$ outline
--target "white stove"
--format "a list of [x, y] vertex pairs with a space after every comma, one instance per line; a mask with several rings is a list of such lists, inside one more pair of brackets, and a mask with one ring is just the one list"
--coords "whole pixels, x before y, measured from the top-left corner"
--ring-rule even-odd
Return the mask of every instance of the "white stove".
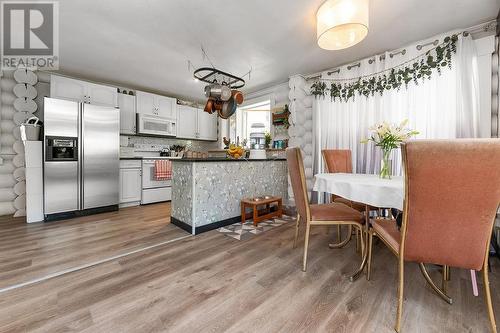
[[155, 173], [155, 161], [161, 159], [179, 159], [174, 157], [161, 157], [157, 156], [153, 157], [148, 156], [142, 158], [142, 197], [141, 204], [146, 204], [158, 202], [169, 201], [171, 200], [171, 188], [172, 180], [156, 180], [154, 175]]

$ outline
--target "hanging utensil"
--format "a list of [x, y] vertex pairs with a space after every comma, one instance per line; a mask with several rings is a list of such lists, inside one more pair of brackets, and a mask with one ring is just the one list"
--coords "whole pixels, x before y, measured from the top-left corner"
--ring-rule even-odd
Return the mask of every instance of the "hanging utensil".
[[227, 119], [236, 112], [237, 106], [237, 104], [233, 97], [231, 96], [229, 100], [223, 103], [222, 108], [223, 109], [219, 110], [218, 111], [219, 116], [223, 119]]
[[237, 105], [241, 105], [242, 104], [244, 99], [243, 94], [241, 91], [237, 90], [232, 90], [232, 98], [236, 101]]
[[223, 104], [226, 103], [219, 100], [215, 100], [213, 104], [213, 109], [217, 111], [221, 111], [223, 107]]
[[228, 101], [232, 94], [231, 89], [226, 85], [224, 85], [215, 83], [213, 84], [207, 85], [205, 88], [205, 96], [209, 98], [219, 99], [223, 101]]
[[211, 114], [215, 111], [214, 108], [214, 100], [212, 98], [208, 98], [208, 99], [204, 108], [204, 111], [210, 114]]

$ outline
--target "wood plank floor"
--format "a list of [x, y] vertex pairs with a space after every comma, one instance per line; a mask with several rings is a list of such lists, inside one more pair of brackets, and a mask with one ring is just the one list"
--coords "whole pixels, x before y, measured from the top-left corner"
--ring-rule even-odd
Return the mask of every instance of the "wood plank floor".
[[177, 238], [188, 234], [170, 223], [170, 203], [165, 203], [121, 209], [120, 211], [82, 217], [68, 220], [46, 223], [26, 224], [23, 219], [1, 218], [0, 223], [0, 289], [79, 266], [88, 264], [155, 244]]
[[[148, 250], [39, 283], [0, 294], [0, 332], [269, 332], [393, 332], [396, 301], [396, 258], [380, 244], [376, 245], [372, 282], [363, 278], [351, 284], [347, 278], [359, 262], [359, 255], [354, 252], [353, 242], [343, 250], [330, 250], [326, 244], [335, 235], [327, 235], [323, 228], [314, 228], [311, 240], [308, 272], [301, 272], [302, 246], [292, 250], [293, 227], [291, 223], [256, 236], [246, 241], [238, 241], [213, 231]], [[451, 307], [434, 295], [419, 273], [417, 265], [407, 263], [406, 272], [407, 276], [403, 332], [488, 332], [488, 322], [483, 297], [472, 297], [469, 272], [453, 269], [449, 290], [455, 301]], [[492, 258], [493, 269], [491, 281], [495, 307], [500, 317], [500, 266], [497, 259]], [[432, 271], [432, 277], [439, 278], [438, 271]]]

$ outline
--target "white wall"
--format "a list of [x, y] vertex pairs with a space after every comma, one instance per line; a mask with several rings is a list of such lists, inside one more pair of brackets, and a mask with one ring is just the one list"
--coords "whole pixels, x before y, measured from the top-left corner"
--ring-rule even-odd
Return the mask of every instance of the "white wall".
[[495, 36], [488, 36], [475, 40], [476, 48], [478, 55], [478, 70], [480, 93], [480, 118], [479, 133], [480, 137], [490, 138], [492, 134], [492, 55], [495, 50]]

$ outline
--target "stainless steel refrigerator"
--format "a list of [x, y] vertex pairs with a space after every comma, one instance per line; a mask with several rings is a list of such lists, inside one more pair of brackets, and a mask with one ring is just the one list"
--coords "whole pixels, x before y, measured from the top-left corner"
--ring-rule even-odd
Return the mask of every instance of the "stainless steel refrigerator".
[[50, 220], [70, 216], [118, 209], [119, 197], [119, 130], [120, 126], [119, 109], [50, 98], [44, 98], [44, 201], [45, 219]]

